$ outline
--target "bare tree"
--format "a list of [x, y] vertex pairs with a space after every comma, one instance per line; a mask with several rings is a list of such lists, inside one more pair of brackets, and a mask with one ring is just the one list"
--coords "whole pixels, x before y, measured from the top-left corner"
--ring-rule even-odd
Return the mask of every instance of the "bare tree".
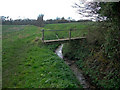
[[98, 20], [96, 21], [105, 19], [105, 17], [102, 17], [99, 13], [98, 15], [98, 11], [99, 11], [101, 7], [100, 8], [100, 3], [98, 2], [86, 2], [83, 0], [84, 1], [79, 0], [79, 3], [75, 3], [73, 7], [73, 8], [77, 8], [79, 14], [83, 17], [85, 17], [92, 20]]

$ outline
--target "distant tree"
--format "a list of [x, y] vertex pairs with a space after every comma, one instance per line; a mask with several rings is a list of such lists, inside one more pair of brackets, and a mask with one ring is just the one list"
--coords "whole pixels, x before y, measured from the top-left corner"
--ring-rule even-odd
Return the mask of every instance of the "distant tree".
[[40, 14], [37, 19], [36, 25], [39, 26], [43, 26], [44, 24], [43, 17], [45, 16], [42, 14]]
[[60, 18], [58, 17], [56, 17], [56, 20], [60, 20]]
[[65, 20], [64, 16], [63, 18], [62, 16], [61, 20]]
[[1, 18], [2, 22], [6, 20], [6, 17], [5, 16], [1, 16]]
[[73, 18], [69, 17], [68, 16], [68, 20], [71, 20]]

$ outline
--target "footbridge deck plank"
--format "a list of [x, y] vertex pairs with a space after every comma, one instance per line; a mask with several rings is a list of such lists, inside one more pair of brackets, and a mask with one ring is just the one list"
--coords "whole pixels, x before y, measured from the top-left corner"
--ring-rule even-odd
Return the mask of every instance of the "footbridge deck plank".
[[57, 42], [67, 41], [71, 40], [75, 40], [86, 39], [86, 37], [77, 37], [73, 38], [70, 38], [72, 39], [66, 38], [67, 39], [62, 39], [50, 40], [44, 40], [44, 43], [48, 43]]

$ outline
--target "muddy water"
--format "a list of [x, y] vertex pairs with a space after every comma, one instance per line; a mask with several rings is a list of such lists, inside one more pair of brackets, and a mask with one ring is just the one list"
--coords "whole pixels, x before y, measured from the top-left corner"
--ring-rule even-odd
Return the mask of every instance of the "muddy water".
[[[83, 87], [84, 88], [95, 88], [93, 87], [88, 83], [90, 82], [87, 82], [87, 81], [83, 75], [82, 71], [79, 69], [78, 68], [75, 63], [75, 61], [68, 60], [64, 60], [67, 65], [69, 65], [70, 68], [73, 72], [80, 83]], [[61, 45], [57, 48], [55, 52], [59, 57], [63, 59], [62, 48], [63, 48], [63, 44]]]

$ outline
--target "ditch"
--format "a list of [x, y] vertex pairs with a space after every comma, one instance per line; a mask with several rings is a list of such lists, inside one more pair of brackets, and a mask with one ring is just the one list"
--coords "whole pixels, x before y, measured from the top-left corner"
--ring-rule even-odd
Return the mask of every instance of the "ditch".
[[77, 61], [69, 60], [64, 58], [62, 52], [63, 44], [62, 44], [59, 46], [58, 47], [55, 51], [55, 52], [59, 57], [65, 61], [65, 62], [70, 68], [71, 69], [78, 80], [83, 87], [84, 88], [90, 88], [88, 89], [93, 88], [95, 88], [95, 86], [91, 85], [90, 79], [89, 81], [88, 79], [90, 78], [86, 78], [86, 75], [85, 77], [82, 71], [82, 70], [79, 69], [75, 63]]

